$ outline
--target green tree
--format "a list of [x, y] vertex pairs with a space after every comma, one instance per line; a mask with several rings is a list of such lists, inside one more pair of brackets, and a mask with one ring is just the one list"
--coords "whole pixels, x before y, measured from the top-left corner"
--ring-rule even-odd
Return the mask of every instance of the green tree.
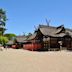
[[0, 44], [5, 45], [8, 41], [10, 37], [11, 39], [11, 35], [9, 38], [6, 36], [4, 36], [4, 31], [5, 33], [6, 27], [5, 29], [7, 19], [6, 12], [7, 11], [4, 11], [1, 7], [0, 12]]
[[0, 44], [4, 45], [8, 42], [8, 38], [3, 36], [0, 36]]
[[9, 34], [4, 34], [4, 36], [8, 38], [10, 40], [11, 40], [15, 39], [16, 35], [12, 33], [7, 33]]
[[7, 18], [6, 15], [6, 11], [5, 11], [2, 9], [0, 9], [0, 35], [3, 35], [6, 29], [5, 28]]

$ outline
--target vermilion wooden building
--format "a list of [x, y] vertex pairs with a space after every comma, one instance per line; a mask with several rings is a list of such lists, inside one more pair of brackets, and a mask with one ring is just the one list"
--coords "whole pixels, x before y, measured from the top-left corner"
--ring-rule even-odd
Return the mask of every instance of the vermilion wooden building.
[[33, 50], [54, 50], [67, 49], [72, 50], [72, 30], [66, 28], [65, 29], [63, 25], [59, 26], [60, 27], [55, 27], [44, 25], [39, 25], [38, 29], [34, 32], [34, 34], [27, 39], [27, 42], [29, 42], [23, 45], [24, 49]]
[[47, 50], [60, 50], [65, 49], [72, 50], [72, 30], [70, 29], [65, 28], [63, 25], [62, 25], [58, 27], [49, 26], [45, 25], [39, 25], [38, 29], [36, 29], [34, 33], [30, 36], [17, 36], [16, 39], [15, 43], [12, 44], [12, 46], [14, 46], [16, 48], [21, 48], [34, 51], [35, 49], [35, 51], [42, 50], [42, 51]]
[[15, 40], [10, 40], [7, 44], [8, 47], [11, 48], [17, 49], [22, 48], [23, 48], [23, 44], [28, 43], [26, 42], [27, 36], [16, 36]]
[[23, 44], [26, 44], [27, 42], [27, 36], [16, 36], [15, 43], [17, 49], [22, 48], [23, 48]]
[[23, 45], [23, 48], [28, 50], [32, 50], [32, 51], [41, 49], [43, 46], [42, 41], [41, 43], [41, 38], [38, 37], [40, 36], [36, 36], [39, 34], [35, 33], [34, 34], [28, 37], [27, 39], [27, 43]]

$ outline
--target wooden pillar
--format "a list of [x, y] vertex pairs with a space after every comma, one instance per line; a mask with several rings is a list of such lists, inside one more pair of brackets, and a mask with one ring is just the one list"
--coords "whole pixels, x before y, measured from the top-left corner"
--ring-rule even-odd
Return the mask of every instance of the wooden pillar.
[[49, 49], [50, 51], [50, 46], [51, 40], [49, 36], [49, 38]]
[[71, 39], [71, 50], [72, 48], [72, 37]]
[[70, 38], [70, 50], [72, 47], [71, 42], [72, 44], [72, 38]]
[[32, 52], [33, 50], [33, 40], [32, 42]]

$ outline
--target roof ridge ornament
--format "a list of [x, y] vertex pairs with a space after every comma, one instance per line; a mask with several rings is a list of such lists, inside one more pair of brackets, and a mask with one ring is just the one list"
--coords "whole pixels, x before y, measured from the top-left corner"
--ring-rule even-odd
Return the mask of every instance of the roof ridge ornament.
[[47, 18], [45, 19], [48, 27], [49, 25], [50, 27], [50, 24], [51, 20], [49, 19], [48, 21]]

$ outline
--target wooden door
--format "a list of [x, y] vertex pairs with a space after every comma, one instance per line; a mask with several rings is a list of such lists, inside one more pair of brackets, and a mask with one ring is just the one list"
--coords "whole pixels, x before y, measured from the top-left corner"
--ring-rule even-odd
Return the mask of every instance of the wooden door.
[[71, 37], [67, 36], [69, 37], [64, 37], [63, 42], [63, 47], [67, 47], [65, 48], [67, 49], [71, 48]]

